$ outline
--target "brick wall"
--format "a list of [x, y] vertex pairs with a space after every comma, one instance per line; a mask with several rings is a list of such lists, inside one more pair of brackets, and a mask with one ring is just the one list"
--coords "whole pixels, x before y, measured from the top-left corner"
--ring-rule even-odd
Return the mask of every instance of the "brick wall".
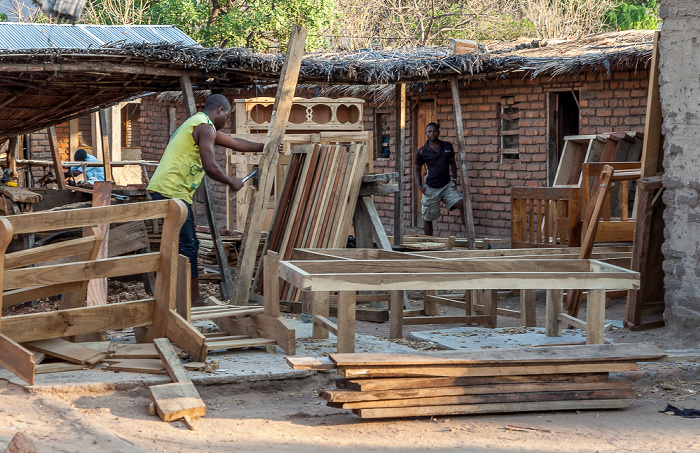
[[[481, 236], [510, 238], [510, 186], [546, 186], [548, 178], [547, 113], [548, 91], [580, 90], [580, 134], [594, 134], [615, 131], [635, 130], [643, 133], [649, 72], [641, 70], [607, 74], [587, 74], [576, 77], [564, 76], [552, 78], [546, 77], [531, 79], [478, 80], [460, 84], [460, 92], [467, 150], [467, 165], [476, 235]], [[456, 143], [456, 133], [449, 82], [427, 83], [407, 96], [409, 109], [421, 100], [434, 99], [442, 139]], [[418, 216], [413, 189], [412, 158], [417, 146], [422, 145], [425, 139], [423, 131], [414, 131], [413, 116], [409, 110], [407, 116], [407, 131], [404, 182], [404, 220], [407, 233], [421, 232], [413, 220]], [[511, 97], [520, 107], [518, 159], [502, 159], [499, 134], [500, 124], [499, 111], [503, 97]], [[383, 111], [392, 115], [391, 138], [392, 154], [390, 158], [374, 160], [376, 172], [394, 171], [393, 106], [375, 106], [369, 100], [365, 105], [365, 129], [374, 130], [376, 113]], [[436, 235], [444, 236], [453, 235], [462, 236], [466, 233], [456, 210], [451, 215], [444, 207], [441, 216], [434, 224]], [[377, 208], [388, 232], [393, 232], [393, 197], [376, 197]]]

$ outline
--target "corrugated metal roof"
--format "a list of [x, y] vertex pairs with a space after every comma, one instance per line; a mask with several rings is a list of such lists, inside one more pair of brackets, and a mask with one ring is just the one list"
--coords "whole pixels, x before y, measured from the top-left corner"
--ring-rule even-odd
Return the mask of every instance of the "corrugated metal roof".
[[198, 43], [174, 26], [168, 25], [140, 25], [116, 26], [77, 24], [79, 25], [0, 22], [0, 50], [19, 50], [57, 48], [74, 49], [83, 49], [99, 47], [105, 44], [119, 42], [140, 44], [145, 43], [154, 44], [165, 43], [181, 43], [187, 45], [194, 45]]

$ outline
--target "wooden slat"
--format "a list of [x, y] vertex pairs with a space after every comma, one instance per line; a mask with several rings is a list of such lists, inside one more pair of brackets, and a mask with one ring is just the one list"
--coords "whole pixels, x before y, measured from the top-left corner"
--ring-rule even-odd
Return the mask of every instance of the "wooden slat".
[[94, 236], [90, 236], [80, 238], [28, 249], [16, 252], [6, 254], [5, 259], [5, 270], [28, 266], [62, 257], [66, 257], [88, 252], [92, 249], [93, 245], [98, 238]]
[[161, 257], [160, 253], [150, 253], [138, 255], [91, 261], [85, 261], [55, 265], [41, 266], [23, 269], [6, 270], [3, 288], [8, 289], [30, 286], [52, 285], [101, 278], [121, 276], [155, 271], [159, 270]]
[[613, 399], [609, 400], [585, 400], [563, 401], [524, 402], [464, 405], [432, 406], [423, 407], [360, 409], [354, 412], [362, 418], [382, 418], [445, 415], [520, 412], [599, 409], [617, 409], [629, 407], [629, 401], [622, 399]]
[[337, 336], [337, 324], [332, 322], [326, 317], [319, 315], [314, 315], [313, 318], [314, 325], [319, 325], [323, 327], [323, 328]]
[[82, 281], [68, 283], [17, 289], [3, 292], [2, 299], [2, 306], [3, 308], [30, 301], [46, 297], [53, 296], [60, 294], [64, 294], [78, 290], [80, 290], [82, 286]]
[[207, 353], [207, 349], [205, 343], [205, 338], [200, 331], [173, 310], [169, 310], [167, 324], [165, 335], [171, 342], [180, 348], [186, 353], [195, 361], [202, 362], [206, 361]]
[[72, 343], [62, 339], [54, 338], [55, 339], [38, 340], [24, 343], [24, 346], [30, 349], [42, 352], [48, 355], [62, 359], [72, 363], [83, 364], [91, 364], [95, 363], [106, 356], [106, 354], [80, 344]]
[[[0, 333], [0, 365], [2, 366], [29, 384], [34, 386], [35, 366], [34, 357], [33, 353], [17, 343], [3, 333]], [[6, 322], [3, 325], [3, 331], [7, 331]]]
[[166, 375], [168, 373], [163, 363], [160, 359], [119, 359], [109, 364], [105, 369], [111, 371], [142, 373]]
[[157, 412], [163, 421], [168, 422], [180, 419], [186, 416], [193, 418], [206, 415], [206, 407], [195, 387], [190, 381], [185, 383], [175, 383], [156, 385], [149, 387], [149, 391], [156, 407]]
[[147, 299], [138, 301], [126, 302], [97, 307], [84, 307], [53, 312], [46, 312], [4, 317], [2, 324], [2, 333], [17, 342], [22, 342], [54, 338], [121, 329], [130, 327], [150, 325], [153, 319], [154, 299]]
[[251, 339], [232, 340], [216, 341], [207, 341], [206, 344], [208, 350], [229, 349], [239, 349], [253, 347], [275, 345], [275, 341], [273, 340], [262, 338], [253, 338]]
[[188, 375], [174, 349], [170, 342], [167, 338], [154, 338], [154, 344], [165, 368], [173, 381], [183, 383], [190, 382]]

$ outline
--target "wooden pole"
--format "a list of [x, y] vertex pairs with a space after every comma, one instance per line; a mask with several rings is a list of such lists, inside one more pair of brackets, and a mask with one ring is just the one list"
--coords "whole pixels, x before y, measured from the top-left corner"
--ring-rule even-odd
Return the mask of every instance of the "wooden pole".
[[102, 156], [95, 156], [104, 163], [105, 181], [113, 182], [114, 180], [111, 168], [111, 156], [109, 138], [109, 129], [108, 118], [106, 109], [100, 109], [99, 113], [100, 123], [100, 132], [102, 147]]
[[659, 54], [658, 43], [661, 32], [657, 30], [654, 34], [654, 43], [650, 74], [646, 116], [643, 144], [642, 159], [642, 178], [656, 176], [660, 166], [661, 148], [661, 132], [662, 116], [659, 89]]
[[253, 275], [261, 233], [267, 208], [267, 201], [270, 197], [279, 159], [278, 146], [282, 143], [292, 105], [302, 59], [304, 52], [307, 31], [301, 27], [293, 25], [287, 52], [282, 69], [267, 135], [264, 142], [264, 147], [259, 166], [260, 177], [258, 190], [255, 194], [255, 199], [248, 212], [241, 244], [241, 253], [237, 262], [236, 279], [230, 302], [237, 305], [247, 305], [251, 288]]
[[54, 170], [58, 188], [60, 190], [65, 190], [66, 186], [58, 142], [55, 127], [52, 126], [47, 129], [47, 133], [52, 156]]
[[466, 148], [460, 98], [457, 77], [452, 77], [450, 81], [457, 134], [458, 155], [459, 159], [461, 174], [461, 183], [463, 191], [464, 203], [464, 222], [466, 227], [467, 241], [468, 248], [472, 250], [475, 248], [475, 232], [467, 170]]
[[403, 183], [405, 168], [405, 158], [404, 154], [406, 134], [406, 95], [405, 84], [395, 84], [395, 171], [398, 172], [398, 190], [394, 195], [394, 245], [399, 245], [403, 243], [404, 230], [403, 219], [404, 206], [403, 189]]
[[[86, 306], [98, 306], [107, 304], [108, 287], [108, 282], [107, 278], [90, 280], [87, 287], [87, 297]], [[105, 206], [109, 206], [111, 202], [111, 196], [112, 182], [95, 182], [93, 186], [93, 194], [92, 207]], [[103, 259], [108, 257], [109, 224], [103, 224], [98, 226], [102, 234], [102, 241], [96, 259]]]

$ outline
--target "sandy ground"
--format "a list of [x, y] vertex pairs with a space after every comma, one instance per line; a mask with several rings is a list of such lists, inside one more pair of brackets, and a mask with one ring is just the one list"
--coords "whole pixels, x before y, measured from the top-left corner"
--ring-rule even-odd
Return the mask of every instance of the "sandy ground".
[[[637, 396], [626, 410], [560, 412], [397, 419], [374, 421], [362, 420], [349, 411], [327, 407], [317, 396], [318, 390], [334, 387], [335, 373], [319, 373], [309, 378], [197, 387], [207, 407], [207, 415], [193, 422], [197, 431], [190, 431], [183, 422], [165, 423], [145, 412], [150, 399], [146, 386], [128, 390], [93, 393], [82, 391], [63, 393], [30, 393], [21, 387], [0, 379], [0, 452], [9, 443], [15, 433], [21, 431], [34, 442], [39, 452], [193, 452], [197, 451], [240, 452], [306, 452], [314, 450], [325, 452], [370, 451], [422, 452], [431, 451], [622, 452], [681, 452], [700, 451], [700, 420], [683, 418], [659, 412], [669, 403], [681, 408], [700, 408], [700, 377], [696, 363], [687, 361], [642, 365], [648, 373], [639, 373], [635, 386]], [[623, 328], [610, 334], [618, 342], [652, 342], [668, 349], [680, 348], [662, 328], [646, 332], [630, 332]], [[386, 337], [388, 325], [359, 322], [357, 332]], [[613, 301], [605, 318], [619, 319], [624, 307], [624, 301]], [[499, 326], [518, 326], [518, 320], [499, 317]], [[517, 298], [507, 298], [499, 306], [517, 305]], [[421, 328], [434, 330], [436, 326], [410, 326], [406, 332]], [[543, 315], [543, 300], [539, 300], [539, 317]]]

